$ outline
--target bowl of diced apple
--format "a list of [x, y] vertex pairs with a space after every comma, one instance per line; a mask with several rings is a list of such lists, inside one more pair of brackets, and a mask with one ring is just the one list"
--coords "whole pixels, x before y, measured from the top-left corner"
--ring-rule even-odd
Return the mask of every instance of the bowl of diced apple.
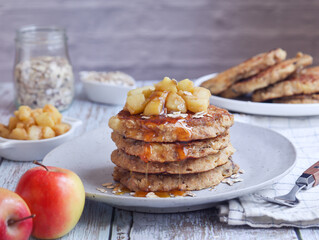
[[20, 106], [19, 110], [14, 112], [14, 116], [10, 117], [8, 125], [0, 124], [0, 156], [6, 159], [18, 161], [25, 161], [42, 160], [46, 154], [56, 147], [69, 140], [73, 137], [76, 129], [82, 125], [82, 121], [71, 117], [63, 117], [55, 107], [51, 105], [46, 105], [44, 108], [32, 109], [26, 106]]

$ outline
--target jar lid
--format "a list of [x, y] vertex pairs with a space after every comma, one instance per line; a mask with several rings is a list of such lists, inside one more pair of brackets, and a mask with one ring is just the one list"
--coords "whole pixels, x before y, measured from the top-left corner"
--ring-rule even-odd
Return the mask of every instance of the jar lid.
[[60, 27], [54, 26], [43, 26], [29, 25], [31, 26], [26, 26], [21, 28], [16, 31], [16, 41], [27, 43], [48, 44], [49, 44], [67, 40], [65, 29]]

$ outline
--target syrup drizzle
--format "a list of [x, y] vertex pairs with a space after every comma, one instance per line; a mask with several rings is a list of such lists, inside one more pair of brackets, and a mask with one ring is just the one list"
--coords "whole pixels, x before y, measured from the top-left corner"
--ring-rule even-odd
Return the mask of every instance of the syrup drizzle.
[[144, 146], [143, 153], [140, 157], [142, 161], [143, 160], [145, 163], [149, 162], [149, 160], [152, 154], [152, 145], [149, 143], [145, 143]]
[[[167, 192], [162, 191], [154, 192], [155, 195], [161, 198], [168, 198], [174, 196], [174, 197], [179, 196], [184, 196], [184, 195], [186, 191], [178, 190], [172, 190], [170, 191], [165, 191]], [[146, 196], [149, 192], [142, 191], [138, 191], [132, 196], [137, 197], [146, 197]]]
[[185, 144], [177, 142], [175, 143], [176, 149], [176, 151], [178, 156], [178, 160], [185, 160], [187, 157], [187, 148], [185, 148]]

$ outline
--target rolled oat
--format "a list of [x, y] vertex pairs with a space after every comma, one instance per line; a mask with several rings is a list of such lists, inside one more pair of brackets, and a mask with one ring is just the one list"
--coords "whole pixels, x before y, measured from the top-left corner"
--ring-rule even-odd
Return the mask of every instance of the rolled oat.
[[64, 110], [71, 104], [74, 94], [74, 80], [72, 67], [67, 59], [63, 57], [40, 56], [38, 57], [33, 57], [28, 60], [23, 61], [17, 64], [15, 68], [14, 74], [16, 89], [16, 99], [18, 105], [27, 105], [33, 108], [40, 108], [47, 104], [52, 104], [59, 110]]

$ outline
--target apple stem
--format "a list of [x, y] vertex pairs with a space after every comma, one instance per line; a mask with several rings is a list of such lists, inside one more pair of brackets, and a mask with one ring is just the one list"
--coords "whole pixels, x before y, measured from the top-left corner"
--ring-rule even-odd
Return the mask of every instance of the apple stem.
[[26, 220], [30, 218], [33, 218], [37, 215], [33, 214], [31, 215], [20, 219], [14, 220], [12, 219], [8, 220], [8, 226], [12, 225], [18, 222], [20, 222]]
[[35, 161], [32, 162], [35, 164], [41, 166], [47, 170], [48, 171], [50, 170], [44, 165], [35, 160]]

